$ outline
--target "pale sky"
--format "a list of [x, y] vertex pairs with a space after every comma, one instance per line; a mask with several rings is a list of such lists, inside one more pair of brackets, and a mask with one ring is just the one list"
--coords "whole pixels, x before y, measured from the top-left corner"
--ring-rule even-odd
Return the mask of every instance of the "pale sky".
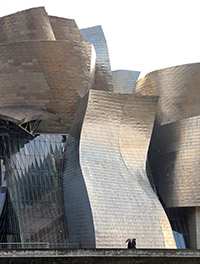
[[44, 6], [49, 15], [57, 16], [74, 19], [79, 28], [89, 27], [98, 25], [102, 26], [107, 41], [110, 57], [111, 66], [112, 70], [121, 69], [141, 71], [141, 75], [158, 69], [187, 63], [200, 62], [200, 0], [0, 0], [0, 16], [4, 16], [15, 12], [34, 7]]

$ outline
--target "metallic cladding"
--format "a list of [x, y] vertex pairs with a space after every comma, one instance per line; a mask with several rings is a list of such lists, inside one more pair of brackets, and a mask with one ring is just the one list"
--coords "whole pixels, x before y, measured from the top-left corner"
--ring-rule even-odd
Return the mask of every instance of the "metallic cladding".
[[117, 93], [132, 93], [136, 84], [136, 82], [139, 76], [140, 72], [136, 71], [120, 70], [114, 70], [116, 71], [112, 71], [113, 87], [114, 92]]
[[[49, 18], [44, 8], [34, 8], [4, 17], [0, 19], [1, 28], [0, 31], [0, 61], [0, 90], [2, 95], [0, 101], [0, 114], [6, 119], [11, 120], [17, 124], [19, 119], [25, 108], [29, 108], [28, 113], [28, 119], [32, 120], [38, 115], [39, 119], [43, 120], [40, 124], [38, 132], [43, 132], [64, 133], [68, 132], [73, 122], [80, 100], [88, 91], [93, 86], [95, 69], [95, 53], [90, 43], [85, 43], [74, 21], [70, 20], [52, 17]], [[4, 107], [10, 108], [5, 115]], [[13, 120], [14, 112], [19, 112]], [[56, 40], [55, 35], [58, 37], [59, 41]], [[63, 34], [63, 38], [59, 37]]]
[[[24, 140], [24, 134], [15, 134], [9, 143], [14, 150], [3, 157], [7, 170], [7, 191], [9, 195], [10, 210], [14, 213], [10, 224], [11, 229], [15, 227], [25, 241], [33, 241], [68, 242], [79, 247], [114, 248], [124, 248], [127, 237], [133, 236], [137, 238], [137, 248], [176, 248], [170, 225], [164, 210], [152, 189], [146, 174], [146, 162], [150, 139], [149, 161], [158, 188], [169, 205], [197, 205], [195, 198], [198, 188], [198, 161], [196, 157], [198, 146], [198, 131], [199, 99], [198, 95], [199, 71], [199, 64], [181, 66], [151, 73], [136, 83], [139, 72], [123, 71], [114, 71], [112, 80], [107, 44], [101, 27], [95, 27], [79, 31], [74, 20], [54, 17], [48, 17], [44, 8], [36, 8], [14, 14], [0, 19], [0, 89], [1, 93], [0, 104], [0, 119], [18, 124], [36, 120], [42, 120], [36, 133], [55, 133], [55, 135], [40, 135]], [[180, 196], [180, 189], [191, 185], [195, 192], [188, 188], [188, 201], [184, 196], [184, 191]], [[166, 188], [162, 186], [163, 174], [169, 170], [171, 178], [166, 178]], [[194, 166], [197, 172], [188, 174], [189, 166]], [[152, 140], [151, 138], [155, 115], [156, 120]], [[188, 175], [197, 177], [189, 181]], [[64, 142], [62, 134], [68, 134]], [[169, 192], [172, 198], [166, 197]], [[181, 172], [185, 165], [185, 173]], [[157, 166], [158, 160], [162, 166]], [[171, 157], [172, 163], [168, 163]]]
[[137, 237], [139, 248], [147, 247], [152, 248], [174, 248], [175, 244], [169, 222], [159, 202], [150, 185], [145, 172], [146, 155], [151, 134], [157, 103], [157, 98], [152, 98], [123, 95], [99, 91], [90, 90], [88, 105], [83, 125], [80, 142], [80, 163], [91, 206], [94, 225], [96, 245], [97, 248], [108, 247], [115, 247], [124, 248], [124, 242], [128, 236], [133, 236]]
[[67, 240], [70, 245], [78, 245], [75, 247], [90, 248], [96, 248], [95, 241], [96, 234], [95, 236], [94, 228], [93, 219], [91, 211], [90, 202], [85, 184], [84, 178], [82, 172], [79, 161], [79, 142], [69, 135], [65, 149], [65, 152], [63, 162], [63, 182], [64, 200], [64, 204], [66, 219], [67, 236]]
[[0, 106], [27, 106], [31, 107], [34, 115], [34, 108], [42, 109], [54, 114], [61, 120], [57, 124], [51, 121], [42, 123], [38, 132], [44, 132], [47, 130], [50, 132], [67, 132], [72, 124], [81, 97], [85, 95], [88, 89], [90, 78], [90, 63], [91, 45], [86, 43], [70, 42], [42, 41], [34, 41], [32, 42], [19, 42], [0, 45], [1, 66], [0, 71], [0, 90], [2, 94], [0, 101]]
[[93, 27], [82, 29], [80, 31], [83, 37], [86, 42], [91, 42], [93, 45], [95, 49], [97, 57], [96, 64], [95, 81], [94, 85], [91, 89], [100, 90], [113, 91], [112, 77], [110, 63], [108, 49], [106, 40], [102, 29], [101, 26], [97, 26]]
[[40, 7], [41, 8], [34, 8], [19, 12], [3, 17], [0, 18], [0, 43], [4, 43], [20, 41], [29, 40], [34, 40], [38, 39], [45, 40], [55, 40], [55, 37], [47, 14], [44, 8]]
[[96, 51], [97, 57], [97, 62], [100, 63], [109, 71], [111, 70], [109, 56], [109, 54], [106, 40], [101, 26], [94, 26], [96, 27], [85, 28], [80, 30], [81, 34], [86, 42], [90, 42], [93, 44]]
[[139, 80], [135, 88], [135, 92], [142, 95], [153, 94], [159, 96], [158, 106], [156, 114], [156, 119], [150, 146], [148, 158], [157, 189], [166, 207], [194, 207], [200, 205], [199, 189], [200, 179], [198, 174], [199, 168], [198, 150], [199, 148], [199, 133], [200, 95], [199, 91], [200, 79], [200, 63], [191, 64], [173, 67], [156, 71], [148, 74], [143, 79]]
[[67, 19], [53, 16], [49, 16], [49, 20], [51, 24], [56, 40], [60, 40], [73, 41], [83, 42], [83, 38], [76, 24], [75, 20], [71, 19]]
[[149, 158], [152, 170], [158, 190], [167, 208], [168, 207], [195, 207], [200, 205], [200, 196], [199, 192], [200, 186], [200, 178], [199, 174], [200, 164], [199, 152], [200, 146], [200, 116], [196, 116], [161, 126], [155, 126], [151, 144]]

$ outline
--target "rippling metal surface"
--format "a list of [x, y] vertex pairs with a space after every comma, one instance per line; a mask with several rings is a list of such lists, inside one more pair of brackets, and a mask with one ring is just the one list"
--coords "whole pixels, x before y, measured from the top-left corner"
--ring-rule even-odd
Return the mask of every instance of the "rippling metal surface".
[[[0, 89], [1, 93], [0, 104], [1, 107], [12, 107], [13, 111], [20, 112], [20, 106], [23, 113], [23, 107], [29, 107], [28, 115], [33, 119], [38, 112], [46, 110], [50, 115], [43, 116], [38, 132], [66, 133], [71, 128], [80, 100], [88, 91], [94, 83], [95, 60], [95, 53], [92, 48], [91, 44], [84, 42], [74, 20], [56, 19], [51, 17], [50, 22], [44, 8], [35, 8], [0, 18], [0, 23], [2, 26], [0, 32], [0, 49]], [[57, 34], [59, 38], [58, 24], [65, 25], [65, 32], [74, 30], [67, 41], [62, 40], [56, 41], [51, 25], [52, 22], [57, 37]], [[55, 115], [52, 121], [52, 115]], [[63, 27], [59, 30], [62, 32]], [[34, 27], [34, 30], [29, 30]]]
[[199, 206], [200, 202], [199, 197], [199, 189], [200, 179], [198, 174], [199, 166], [198, 152], [200, 139], [199, 128], [200, 100], [199, 85], [200, 87], [200, 64], [196, 63], [168, 68], [150, 73], [136, 84], [136, 92], [139, 94], [150, 94], [159, 95], [159, 100], [154, 129], [149, 152], [149, 160], [158, 190], [164, 202], [167, 207], [182, 207]]
[[116, 71], [112, 71], [113, 83], [113, 88], [114, 92], [119, 93], [129, 93], [129, 94], [133, 93], [134, 88], [136, 84], [136, 82], [139, 76], [140, 72], [136, 71], [120, 70], [114, 70]]
[[169, 223], [164, 211], [150, 185], [145, 172], [146, 157], [152, 129], [157, 103], [157, 98], [147, 97], [140, 97], [133, 95], [124, 95], [92, 90], [89, 95], [89, 100], [81, 134], [80, 147], [80, 163], [91, 207], [94, 224], [96, 247], [124, 247], [124, 242], [129, 235], [137, 237], [138, 243], [138, 247], [161, 248], [165, 247], [170, 248], [175, 247], [173, 236]]
[[95, 49], [97, 57], [96, 62], [95, 81], [94, 85], [91, 89], [100, 90], [113, 91], [112, 77], [110, 63], [108, 49], [106, 40], [101, 26], [94, 26], [96, 27], [85, 28], [80, 30], [81, 33], [83, 37], [86, 42], [92, 43]]
[[[146, 160], [155, 117], [157, 125], [154, 129], [149, 158], [158, 188], [164, 192], [159, 181], [163, 172], [161, 166], [158, 170], [155, 161], [171, 151], [170, 146], [175, 149], [174, 162], [179, 169], [177, 161], [184, 158], [178, 152], [178, 147], [186, 148], [189, 144], [184, 138], [187, 133], [191, 135], [192, 127], [198, 134], [193, 116], [198, 115], [198, 96], [196, 96], [199, 79], [193, 72], [197, 73], [200, 65], [179, 67], [155, 72], [148, 75], [136, 83], [139, 72], [122, 71], [114, 72], [112, 77], [106, 40], [101, 27], [95, 27], [79, 31], [74, 20], [54, 17], [48, 17], [44, 8], [36, 8], [14, 14], [0, 19], [0, 89], [1, 93], [0, 104], [0, 116], [3, 121], [18, 123], [41, 120], [37, 133], [71, 134], [66, 136], [56, 135], [62, 140], [58, 142], [60, 153], [55, 147], [54, 136], [45, 136], [42, 142], [32, 139], [33, 145], [26, 140], [21, 144], [17, 134], [12, 138], [2, 137], [2, 144], [8, 141], [13, 147], [12, 153], [6, 153], [7, 178], [11, 207], [21, 216], [13, 215], [13, 221], [25, 227], [18, 226], [18, 233], [28, 240], [48, 239], [48, 234], [52, 241], [60, 240], [77, 244], [81, 247], [114, 248], [124, 248], [127, 237], [137, 237], [137, 248], [176, 248], [171, 228], [164, 210], [152, 189], [146, 174]], [[172, 194], [168, 204], [172, 204], [180, 188], [181, 180], [172, 186], [170, 179], [166, 184], [166, 190]], [[156, 130], [166, 137], [170, 131], [176, 131], [177, 139], [169, 135], [165, 143], [159, 141]], [[49, 219], [53, 232], [47, 230], [45, 216], [50, 206]], [[30, 186], [34, 188], [34, 195], [29, 208]], [[34, 235], [32, 236], [30, 223], [34, 220]], [[35, 202], [39, 200], [41, 209], [37, 210]], [[163, 158], [163, 168], [170, 164]], [[192, 90], [192, 97], [190, 98], [187, 86]], [[156, 154], [158, 146], [164, 151]], [[30, 166], [27, 174], [26, 164], [35, 164]], [[191, 127], [187, 121], [190, 116], [192, 125]], [[53, 211], [53, 204], [57, 205], [57, 210]], [[196, 154], [192, 148], [190, 156]], [[23, 199], [27, 203], [21, 208]], [[50, 172], [40, 179], [46, 171]], [[187, 122], [178, 121], [184, 118]], [[174, 176], [177, 180], [179, 172]], [[18, 192], [22, 187], [24, 192]], [[173, 186], [175, 190], [168, 190]], [[55, 195], [54, 189], [59, 193]], [[197, 180], [191, 184], [197, 184]], [[35, 211], [33, 216], [32, 207]], [[167, 130], [162, 129], [166, 126]]]

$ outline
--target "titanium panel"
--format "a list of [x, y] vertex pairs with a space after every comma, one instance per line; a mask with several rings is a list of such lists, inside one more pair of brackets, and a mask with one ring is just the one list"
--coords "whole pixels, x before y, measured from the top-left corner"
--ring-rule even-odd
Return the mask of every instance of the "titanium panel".
[[55, 36], [56, 40], [67, 40], [74, 41], [83, 42], [83, 38], [76, 24], [75, 20], [71, 19], [67, 19], [53, 16], [49, 16], [49, 19]]
[[81, 34], [86, 42], [91, 42], [93, 45], [96, 51], [97, 57], [97, 63], [103, 64], [102, 65], [102, 67], [106, 68], [104, 69], [110, 72], [111, 69], [110, 64], [108, 49], [106, 40], [101, 26], [96, 26], [94, 27], [80, 29]]
[[112, 71], [113, 87], [114, 92], [117, 93], [129, 93], [129, 94], [133, 93], [134, 88], [136, 84], [137, 79], [138, 79], [140, 72], [136, 71], [120, 70], [115, 70], [117, 71]]
[[34, 8], [12, 14], [8, 16], [2, 17], [0, 19], [0, 43], [5, 43], [18, 41], [31, 40], [55, 40], [55, 37], [47, 14], [44, 8], [42, 7], [38, 7], [40, 8]]
[[196, 63], [173, 67], [156, 71], [148, 74], [142, 79], [137, 82], [135, 90], [135, 94], [146, 95], [159, 95], [158, 107], [156, 114], [156, 120], [150, 146], [148, 158], [150, 163], [151, 170], [159, 193], [166, 207], [182, 207], [199, 206], [200, 200], [199, 193], [200, 179], [198, 174], [199, 170], [198, 152], [199, 146], [199, 125], [200, 103], [200, 95], [199, 91], [200, 81], [200, 64]]
[[160, 70], [147, 74], [144, 78], [137, 83], [135, 90], [136, 92], [144, 95], [146, 94], [159, 95], [158, 107], [156, 120], [160, 126], [169, 123], [189, 117], [195, 116], [200, 114], [200, 95], [199, 91], [200, 79], [200, 63], [196, 63], [194, 64], [190, 64], [173, 67]]
[[[134, 94], [130, 94], [137, 77], [129, 71], [120, 71], [122, 83], [114, 81], [114, 89], [112, 82], [107, 44], [101, 26], [81, 30], [84, 39], [92, 44], [84, 42], [74, 20], [46, 16], [45, 8], [36, 8], [17, 13], [0, 19], [0, 93], [0, 117], [5, 120], [17, 124], [38, 119], [42, 120], [37, 133], [59, 133], [55, 135], [40, 135], [34, 138], [21, 133], [15, 134], [9, 133], [9, 141], [6, 135], [0, 136], [6, 149], [4, 159], [6, 166], [9, 215], [8, 227], [15, 240], [25, 242], [47, 241], [51, 243], [66, 242], [74, 243], [81, 247], [117, 247], [124, 248], [127, 237], [133, 236], [137, 238], [138, 248], [175, 248], [175, 241], [166, 215], [151, 187], [145, 172], [147, 153], [157, 106], [157, 96], [160, 96], [156, 120], [161, 125], [179, 120], [180, 111], [176, 102], [183, 104], [186, 97], [189, 105], [188, 84], [178, 79], [186, 75], [191, 79], [193, 98], [190, 103], [195, 103], [195, 110], [187, 106], [185, 111], [189, 117], [198, 114], [198, 97], [194, 96], [199, 79], [196, 75], [199, 65], [162, 70], [152, 73], [137, 83]], [[177, 99], [182, 89], [179, 84], [184, 85], [183, 94], [184, 98]], [[174, 113], [167, 105], [169, 100], [172, 104]], [[71, 133], [71, 135], [63, 137], [60, 133]], [[196, 77], [190, 77], [193, 69]], [[173, 92], [172, 85], [179, 87]]]
[[[148, 180], [144, 169], [146, 160], [146, 155], [151, 134], [155, 113], [157, 103], [155, 98], [139, 97], [111, 93], [91, 90], [89, 96], [88, 105], [82, 129], [80, 144], [80, 163], [90, 203], [94, 225], [96, 246], [98, 248], [111, 248], [115, 247], [124, 248], [126, 238], [130, 236], [137, 236], [137, 244], [139, 248], [176, 248], [170, 225], [164, 211], [152, 189]], [[137, 116], [141, 111], [141, 116]], [[127, 137], [125, 135], [129, 129]], [[140, 133], [136, 130], [139, 129]]]
[[197, 116], [185, 119], [159, 127], [160, 126], [155, 126], [150, 149], [149, 159], [157, 188], [163, 200], [166, 207], [194, 207], [200, 205], [200, 177], [199, 173], [200, 169], [200, 160], [199, 156], [200, 142], [200, 116]]
[[81, 169], [79, 161], [79, 142], [71, 136], [69, 136], [66, 144], [65, 153], [63, 161], [63, 181], [64, 201], [64, 205], [66, 218], [67, 232], [68, 243], [72, 245], [77, 245], [77, 247], [86, 248], [95, 248], [95, 237], [93, 220], [91, 210], [90, 203], [87, 191]]
[[1, 107], [9, 107], [7, 106], [17, 107], [21, 106], [26, 107], [28, 106], [33, 108], [42, 109], [55, 114], [56, 118], [61, 122], [49, 121], [43, 121], [40, 126], [38, 132], [53, 132], [66, 133], [70, 128], [74, 119], [80, 100], [87, 92], [93, 81], [93, 77], [94, 65], [91, 64], [92, 49], [91, 45], [87, 43], [56, 41], [34, 41], [30, 42], [19, 42], [0, 45], [0, 55], [1, 59], [0, 76], [0, 90], [2, 95], [0, 99], [0, 103]]
[[96, 64], [95, 81], [94, 85], [92, 89], [99, 90], [113, 91], [112, 77], [110, 65], [108, 49], [106, 40], [102, 29], [101, 26], [96, 26], [94, 27], [82, 29], [80, 31], [83, 37], [86, 42], [91, 42], [93, 45], [95, 49], [97, 57]]

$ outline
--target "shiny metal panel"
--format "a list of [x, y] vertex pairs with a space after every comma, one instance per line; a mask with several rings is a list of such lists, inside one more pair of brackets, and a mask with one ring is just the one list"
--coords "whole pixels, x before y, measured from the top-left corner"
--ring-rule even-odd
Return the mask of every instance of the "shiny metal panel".
[[41, 122], [38, 132], [67, 132], [70, 128], [75, 116], [76, 111], [81, 97], [86, 94], [91, 84], [93, 72], [91, 63], [92, 49], [91, 45], [87, 43], [46, 41], [35, 41], [31, 42], [19, 42], [2, 45], [0, 45], [1, 66], [0, 71], [0, 90], [2, 95], [0, 99], [0, 103], [1, 107], [11, 106], [19, 109], [19, 106], [28, 107], [32, 107], [34, 116], [34, 108], [38, 109], [42, 109], [55, 114], [56, 118], [61, 122], [50, 121], [52, 120]]
[[143, 248], [147, 247], [152, 248], [175, 248], [175, 243], [169, 223], [164, 211], [160, 204], [149, 183], [144, 169], [146, 160], [146, 156], [154, 119], [157, 102], [156, 98], [138, 97], [111, 93], [91, 90], [89, 96], [88, 105], [83, 125], [80, 142], [80, 163], [91, 206], [94, 225], [96, 245], [97, 248], [106, 247], [117, 247], [121, 248], [126, 247], [124, 243], [127, 237], [132, 236], [137, 237], [137, 244], [139, 248]]
[[120, 70], [115, 70], [117, 71], [112, 71], [113, 87], [113, 91], [117, 93], [132, 93], [136, 84], [136, 82], [139, 76], [140, 72], [136, 71]]
[[65, 214], [66, 218], [67, 236], [67, 240], [69, 244], [76, 244], [83, 248], [95, 248], [95, 235], [94, 228], [93, 219], [91, 211], [90, 202], [85, 184], [84, 178], [82, 172], [79, 161], [79, 142], [69, 135], [66, 146], [65, 150], [65, 154], [63, 160], [63, 184], [64, 202]]
[[156, 121], [161, 125], [173, 122], [189, 117], [195, 116], [200, 114], [200, 92], [199, 94], [200, 76], [199, 74], [200, 70], [200, 63], [196, 63], [194, 64], [190, 64], [173, 67], [156, 71], [148, 74], [140, 80], [136, 85], [135, 92], [145, 95], [146, 94], [159, 95], [159, 100]]
[[[176, 97], [180, 95], [181, 88], [170, 95], [175, 80], [193, 72], [190, 68], [177, 68], [173, 79], [171, 69], [152, 73], [136, 84], [135, 92], [131, 94], [138, 73], [119, 71], [112, 82], [107, 44], [101, 27], [95, 27], [79, 31], [74, 21], [61, 18], [48, 17], [43, 7], [17, 13], [1, 19], [0, 42], [0, 117], [4, 120], [18, 124], [36, 119], [41, 120], [37, 133], [59, 133], [55, 135], [43, 135], [23, 141], [19, 138], [26, 135], [18, 132], [10, 142], [11, 153], [5, 152], [6, 167], [11, 221], [8, 226], [24, 241], [45, 241], [56, 242], [68, 240], [72, 243], [79, 243], [80, 247], [124, 248], [127, 237], [133, 236], [137, 238], [137, 248], [176, 248], [174, 238], [166, 215], [148, 180], [145, 170], [147, 154], [157, 107], [158, 94], [160, 97], [156, 120], [161, 125], [179, 120], [178, 107], [173, 108], [175, 114], [166, 106], [169, 99], [176, 102]], [[64, 146], [60, 133], [71, 133]], [[198, 76], [193, 79], [194, 87], [198, 82]], [[196, 107], [196, 111], [189, 111], [191, 116], [198, 112]], [[198, 103], [198, 97], [191, 101]], [[184, 103], [183, 97], [177, 102]], [[168, 85], [166, 80], [172, 78]], [[88, 43], [83, 41], [81, 34]], [[16, 23], [10, 24], [11, 19]], [[187, 94], [186, 88], [183, 96]], [[66, 219], [66, 231], [64, 223]]]
[[5, 43], [18, 41], [31, 40], [37, 40], [35, 39], [42, 40], [55, 40], [55, 37], [47, 14], [44, 8], [40, 7], [41, 8], [34, 8], [19, 12], [3, 17], [0, 18], [0, 43]]
[[198, 174], [199, 168], [198, 154], [199, 144], [199, 125], [200, 103], [200, 95], [199, 91], [200, 79], [200, 64], [196, 63], [173, 67], [156, 71], [148, 74], [136, 83], [135, 94], [146, 95], [159, 95], [158, 107], [156, 114], [156, 120], [149, 150], [149, 158], [151, 170], [153, 174], [158, 191], [166, 207], [182, 207], [199, 206], [199, 189], [200, 179]]
[[200, 146], [200, 116], [196, 116], [159, 127], [155, 126], [150, 149], [149, 160], [151, 164], [152, 172], [155, 178], [156, 185], [161, 196], [164, 202], [167, 207], [185, 207], [200, 206], [200, 196], [199, 192], [200, 188], [200, 178], [199, 174], [200, 166], [199, 152]]
[[106, 40], [102, 29], [101, 26], [97, 26], [93, 27], [82, 29], [80, 31], [83, 37], [86, 42], [91, 42], [93, 45], [95, 49], [97, 57], [96, 64], [95, 81], [94, 86], [91, 88], [97, 90], [102, 90], [111, 91], [113, 90], [112, 77], [110, 63], [108, 49]]
[[63, 40], [83, 42], [83, 38], [76, 24], [75, 20], [71, 19], [67, 19], [53, 16], [49, 16], [49, 20], [51, 24], [56, 40]]

